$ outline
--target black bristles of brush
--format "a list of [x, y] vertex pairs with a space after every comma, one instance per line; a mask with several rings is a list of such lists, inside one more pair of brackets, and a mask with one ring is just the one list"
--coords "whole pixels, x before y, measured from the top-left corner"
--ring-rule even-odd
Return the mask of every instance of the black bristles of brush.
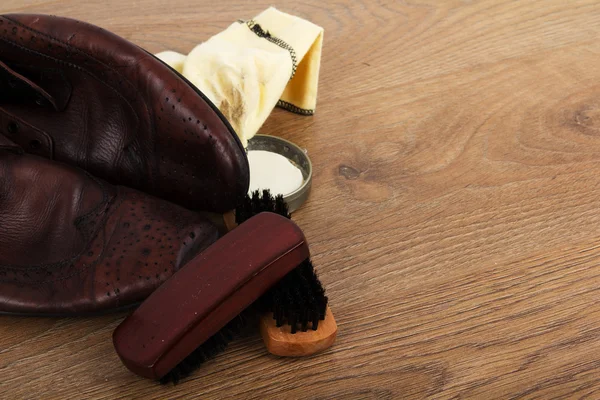
[[235, 211], [236, 223], [239, 225], [252, 217], [262, 212], [274, 212], [287, 218], [291, 218], [287, 205], [281, 195], [274, 197], [271, 194], [269, 190], [263, 190], [261, 194], [259, 191], [254, 191], [250, 197], [247, 194], [243, 202]]
[[[323, 287], [310, 260], [305, 260], [262, 296], [256, 303], [259, 308], [273, 312], [277, 326], [290, 325], [292, 333], [318, 328], [319, 321], [324, 319], [328, 300]], [[230, 322], [222, 329], [205, 342], [159, 381], [164, 384], [171, 382], [175, 384], [187, 376], [205, 362], [223, 351], [231, 340], [245, 328], [250, 315], [256, 311], [256, 307], [250, 307]], [[236, 223], [240, 224], [259, 213], [267, 211], [276, 213], [287, 218], [291, 218], [287, 205], [281, 195], [273, 197], [267, 189], [260, 193], [256, 191], [250, 196], [246, 196], [245, 200], [236, 210]]]
[[213, 358], [218, 354], [224, 351], [227, 346], [247, 325], [247, 319], [244, 312], [237, 316], [218, 332], [207, 340], [188, 356], [166, 375], [160, 379], [160, 384], [166, 384], [171, 382], [176, 385], [182, 379], [188, 376], [202, 364], [207, 361]]
[[[310, 328], [314, 330], [318, 328], [319, 321], [324, 319], [328, 300], [325, 295], [325, 291], [315, 272], [313, 264], [310, 260], [306, 260], [287, 275], [261, 298], [261, 302], [267, 309], [273, 313], [278, 327], [288, 324], [291, 328], [291, 333], [295, 333], [299, 330], [306, 331]], [[291, 218], [287, 205], [281, 195], [273, 197], [269, 190], [263, 190], [262, 193], [254, 191], [251, 196], [246, 196], [244, 203], [236, 209], [236, 223], [241, 224], [253, 216], [265, 211], [277, 213], [287, 218]]]
[[321, 283], [316, 275], [314, 268], [310, 260], [305, 260], [302, 264], [288, 274], [275, 286], [268, 291], [261, 299], [262, 304], [266, 304], [267, 310], [272, 311], [278, 327], [288, 324], [291, 328], [291, 333], [295, 333], [299, 330], [306, 331], [310, 328], [314, 330], [318, 328], [319, 321], [324, 319], [327, 305], [327, 298]]

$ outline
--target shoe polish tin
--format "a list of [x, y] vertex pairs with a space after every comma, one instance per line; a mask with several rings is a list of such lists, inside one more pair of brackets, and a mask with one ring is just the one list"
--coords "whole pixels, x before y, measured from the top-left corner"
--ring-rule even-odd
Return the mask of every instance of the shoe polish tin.
[[[311, 190], [312, 182], [312, 164], [305, 150], [293, 143], [284, 139], [274, 136], [257, 134], [248, 141], [247, 152], [258, 151], [264, 151], [274, 153], [284, 157], [295, 167], [299, 169], [302, 175], [302, 182], [299, 187], [288, 193], [282, 193], [285, 201], [288, 206], [290, 214], [299, 209], [308, 197]], [[272, 174], [278, 174], [277, 168], [273, 168]], [[251, 162], [251, 181], [252, 177], [253, 166]], [[273, 189], [265, 187], [260, 186], [260, 189]]]

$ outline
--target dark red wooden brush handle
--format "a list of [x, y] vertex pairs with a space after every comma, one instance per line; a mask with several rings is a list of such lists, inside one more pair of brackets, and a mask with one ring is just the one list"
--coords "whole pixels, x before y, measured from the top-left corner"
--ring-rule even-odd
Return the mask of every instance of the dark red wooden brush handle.
[[309, 250], [303, 233], [291, 220], [272, 213], [262, 213], [250, 219], [226, 235], [189, 262], [142, 303], [140, 307], [122, 322], [115, 331], [113, 337], [114, 346], [124, 364], [136, 374], [153, 379], [160, 379], [199, 346], [255, 301], [284, 276], [309, 257]]

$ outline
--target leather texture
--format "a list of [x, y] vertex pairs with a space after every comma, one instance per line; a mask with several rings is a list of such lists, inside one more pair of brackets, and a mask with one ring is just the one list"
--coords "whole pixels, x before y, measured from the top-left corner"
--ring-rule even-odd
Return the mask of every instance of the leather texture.
[[245, 151], [233, 129], [212, 103], [180, 75], [141, 48], [103, 29], [77, 20], [45, 15], [13, 14], [0, 16], [0, 132], [22, 147], [26, 152], [79, 167], [111, 183], [131, 187], [178, 204], [190, 209], [218, 212], [234, 209], [242, 200], [249, 187], [249, 168]]
[[22, 152], [17, 145], [0, 135], [0, 254], [0, 313], [47, 315], [76, 315], [113, 310], [134, 305], [142, 301], [189, 260], [218, 239], [217, 228], [198, 214], [162, 200], [125, 187], [113, 186], [79, 169]]

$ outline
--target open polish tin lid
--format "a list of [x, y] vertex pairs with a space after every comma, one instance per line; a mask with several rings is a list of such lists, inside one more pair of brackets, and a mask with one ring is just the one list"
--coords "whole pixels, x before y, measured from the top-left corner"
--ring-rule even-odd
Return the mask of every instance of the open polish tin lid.
[[[278, 137], [267, 135], [256, 135], [248, 141], [247, 151], [249, 155], [253, 151], [260, 151], [274, 153], [284, 157], [295, 167], [301, 171], [302, 179], [300, 186], [287, 193], [283, 193], [284, 199], [288, 206], [290, 213], [296, 211], [305, 202], [309, 195], [312, 183], [312, 164], [306, 152], [294, 143]], [[250, 165], [251, 182], [253, 179], [253, 171], [258, 171], [251, 158]], [[274, 166], [267, 174], [277, 174], [282, 173]], [[280, 193], [271, 187], [261, 187], [258, 189], [270, 189], [275, 195]], [[264, 176], [262, 181], [268, 180], [269, 176]], [[282, 179], [279, 175], [277, 178]], [[276, 175], [272, 175], [274, 179]], [[258, 188], [254, 187], [250, 190]]]

